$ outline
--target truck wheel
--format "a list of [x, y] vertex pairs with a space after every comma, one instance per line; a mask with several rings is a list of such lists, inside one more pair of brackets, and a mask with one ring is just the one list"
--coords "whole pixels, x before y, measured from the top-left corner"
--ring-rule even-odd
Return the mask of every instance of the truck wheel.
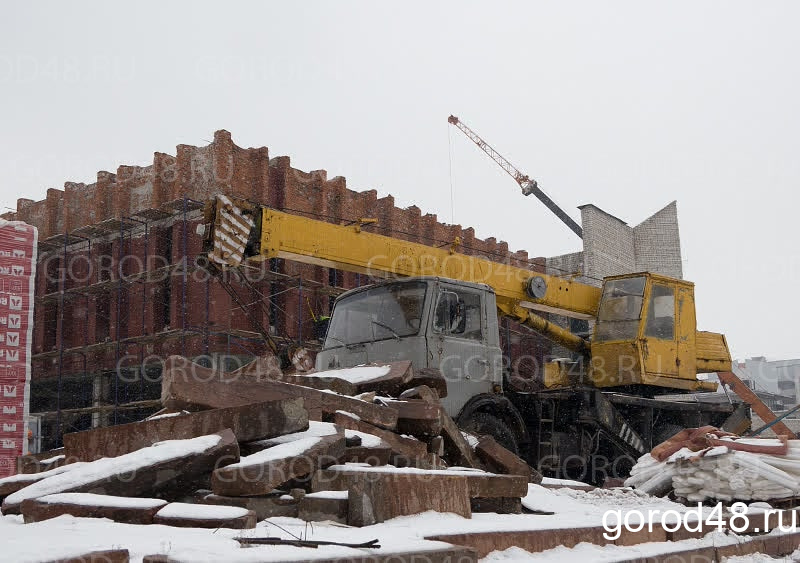
[[482, 412], [478, 412], [473, 414], [460, 426], [467, 432], [477, 435], [488, 435], [492, 437], [502, 446], [516, 455], [519, 455], [519, 448], [517, 438], [513, 431], [502, 420], [491, 414]]

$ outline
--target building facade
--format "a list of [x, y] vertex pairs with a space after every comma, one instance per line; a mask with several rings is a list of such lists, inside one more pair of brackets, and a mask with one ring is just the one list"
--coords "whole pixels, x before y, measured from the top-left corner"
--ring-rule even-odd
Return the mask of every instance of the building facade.
[[[159, 408], [161, 363], [171, 354], [181, 354], [209, 366], [232, 369], [267, 351], [255, 323], [281, 341], [301, 344], [313, 350], [320, 345], [316, 321], [328, 314], [336, 294], [371, 281], [365, 276], [282, 260], [266, 261], [248, 268], [248, 285], [229, 280], [250, 312], [246, 316], [222, 284], [197, 264], [202, 252], [201, 226], [205, 202], [222, 192], [281, 210], [336, 223], [349, 223], [368, 216], [378, 220], [373, 232], [436, 246], [450, 244], [459, 236], [463, 252], [544, 272], [544, 259], [530, 259], [525, 251], [511, 252], [504, 241], [476, 239], [474, 229], [441, 223], [435, 214], [423, 214], [418, 207], [397, 208], [391, 195], [378, 199], [376, 190], [356, 191], [348, 189], [344, 177], [329, 178], [324, 170], [305, 172], [291, 167], [289, 156], [270, 157], [268, 149], [236, 147], [227, 131], [216, 131], [212, 144], [202, 147], [178, 145], [175, 156], [156, 152], [151, 166], [120, 166], [115, 173], [100, 171], [94, 184], [66, 182], [63, 190], [49, 189], [44, 201], [18, 200], [16, 212], [4, 214], [5, 219], [26, 221], [39, 229], [39, 253], [36, 280], [31, 398], [31, 410], [40, 429], [41, 449], [58, 447], [63, 433], [96, 426], [138, 420]], [[501, 331], [507, 355], [522, 359], [517, 370], [532, 378], [549, 346], [540, 336], [505, 320]]]

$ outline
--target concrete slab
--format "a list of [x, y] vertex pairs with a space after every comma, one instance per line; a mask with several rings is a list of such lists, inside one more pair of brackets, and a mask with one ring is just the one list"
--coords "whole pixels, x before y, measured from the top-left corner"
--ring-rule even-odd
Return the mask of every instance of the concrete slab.
[[135, 524], [151, 524], [156, 513], [168, 503], [161, 499], [132, 498], [82, 493], [65, 493], [24, 500], [21, 505], [21, 510], [25, 523], [37, 522], [64, 515], [70, 515], [75, 517], [98, 518], [107, 518], [116, 522]]
[[291, 480], [309, 475], [322, 468], [336, 463], [345, 453], [345, 442], [344, 433], [326, 436], [306, 438], [273, 447], [243, 458], [240, 462], [215, 470], [212, 475], [211, 486], [215, 494], [226, 496], [241, 496], [264, 495]]
[[237, 507], [190, 504], [180, 503], [170, 503], [158, 511], [153, 518], [153, 523], [179, 527], [202, 528], [214, 528], [250, 529], [255, 527], [257, 521], [255, 512], [250, 510]]
[[185, 439], [211, 434], [229, 428], [240, 442], [253, 441], [306, 430], [308, 426], [308, 415], [301, 397], [190, 413], [66, 434], [64, 440], [67, 457], [82, 461], [91, 461], [105, 457], [114, 457], [132, 452], [164, 440]]
[[454, 479], [444, 482], [434, 479], [419, 479], [417, 475], [406, 473], [361, 473], [352, 476], [348, 481], [349, 509], [347, 523], [354, 526], [367, 526], [382, 522], [395, 517], [420, 513], [430, 510], [453, 513], [467, 518], [471, 517], [468, 483], [463, 479]]

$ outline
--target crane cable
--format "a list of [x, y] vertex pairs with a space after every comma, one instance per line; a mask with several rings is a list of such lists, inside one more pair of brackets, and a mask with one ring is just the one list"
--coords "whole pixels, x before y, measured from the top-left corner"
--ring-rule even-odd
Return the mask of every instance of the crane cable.
[[448, 132], [448, 147], [449, 169], [450, 196], [451, 216], [451, 224], [455, 224], [454, 209], [454, 188], [453, 171], [452, 162], [453, 158], [452, 141], [452, 128], [448, 126], [447, 128]]

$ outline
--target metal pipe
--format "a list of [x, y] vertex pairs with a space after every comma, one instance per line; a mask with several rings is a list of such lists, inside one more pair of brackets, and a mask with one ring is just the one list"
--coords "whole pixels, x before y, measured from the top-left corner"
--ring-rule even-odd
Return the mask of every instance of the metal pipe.
[[527, 318], [522, 322], [548, 339], [573, 351], [583, 354], [589, 354], [589, 345], [586, 340], [551, 322], [536, 314], [529, 312]]

